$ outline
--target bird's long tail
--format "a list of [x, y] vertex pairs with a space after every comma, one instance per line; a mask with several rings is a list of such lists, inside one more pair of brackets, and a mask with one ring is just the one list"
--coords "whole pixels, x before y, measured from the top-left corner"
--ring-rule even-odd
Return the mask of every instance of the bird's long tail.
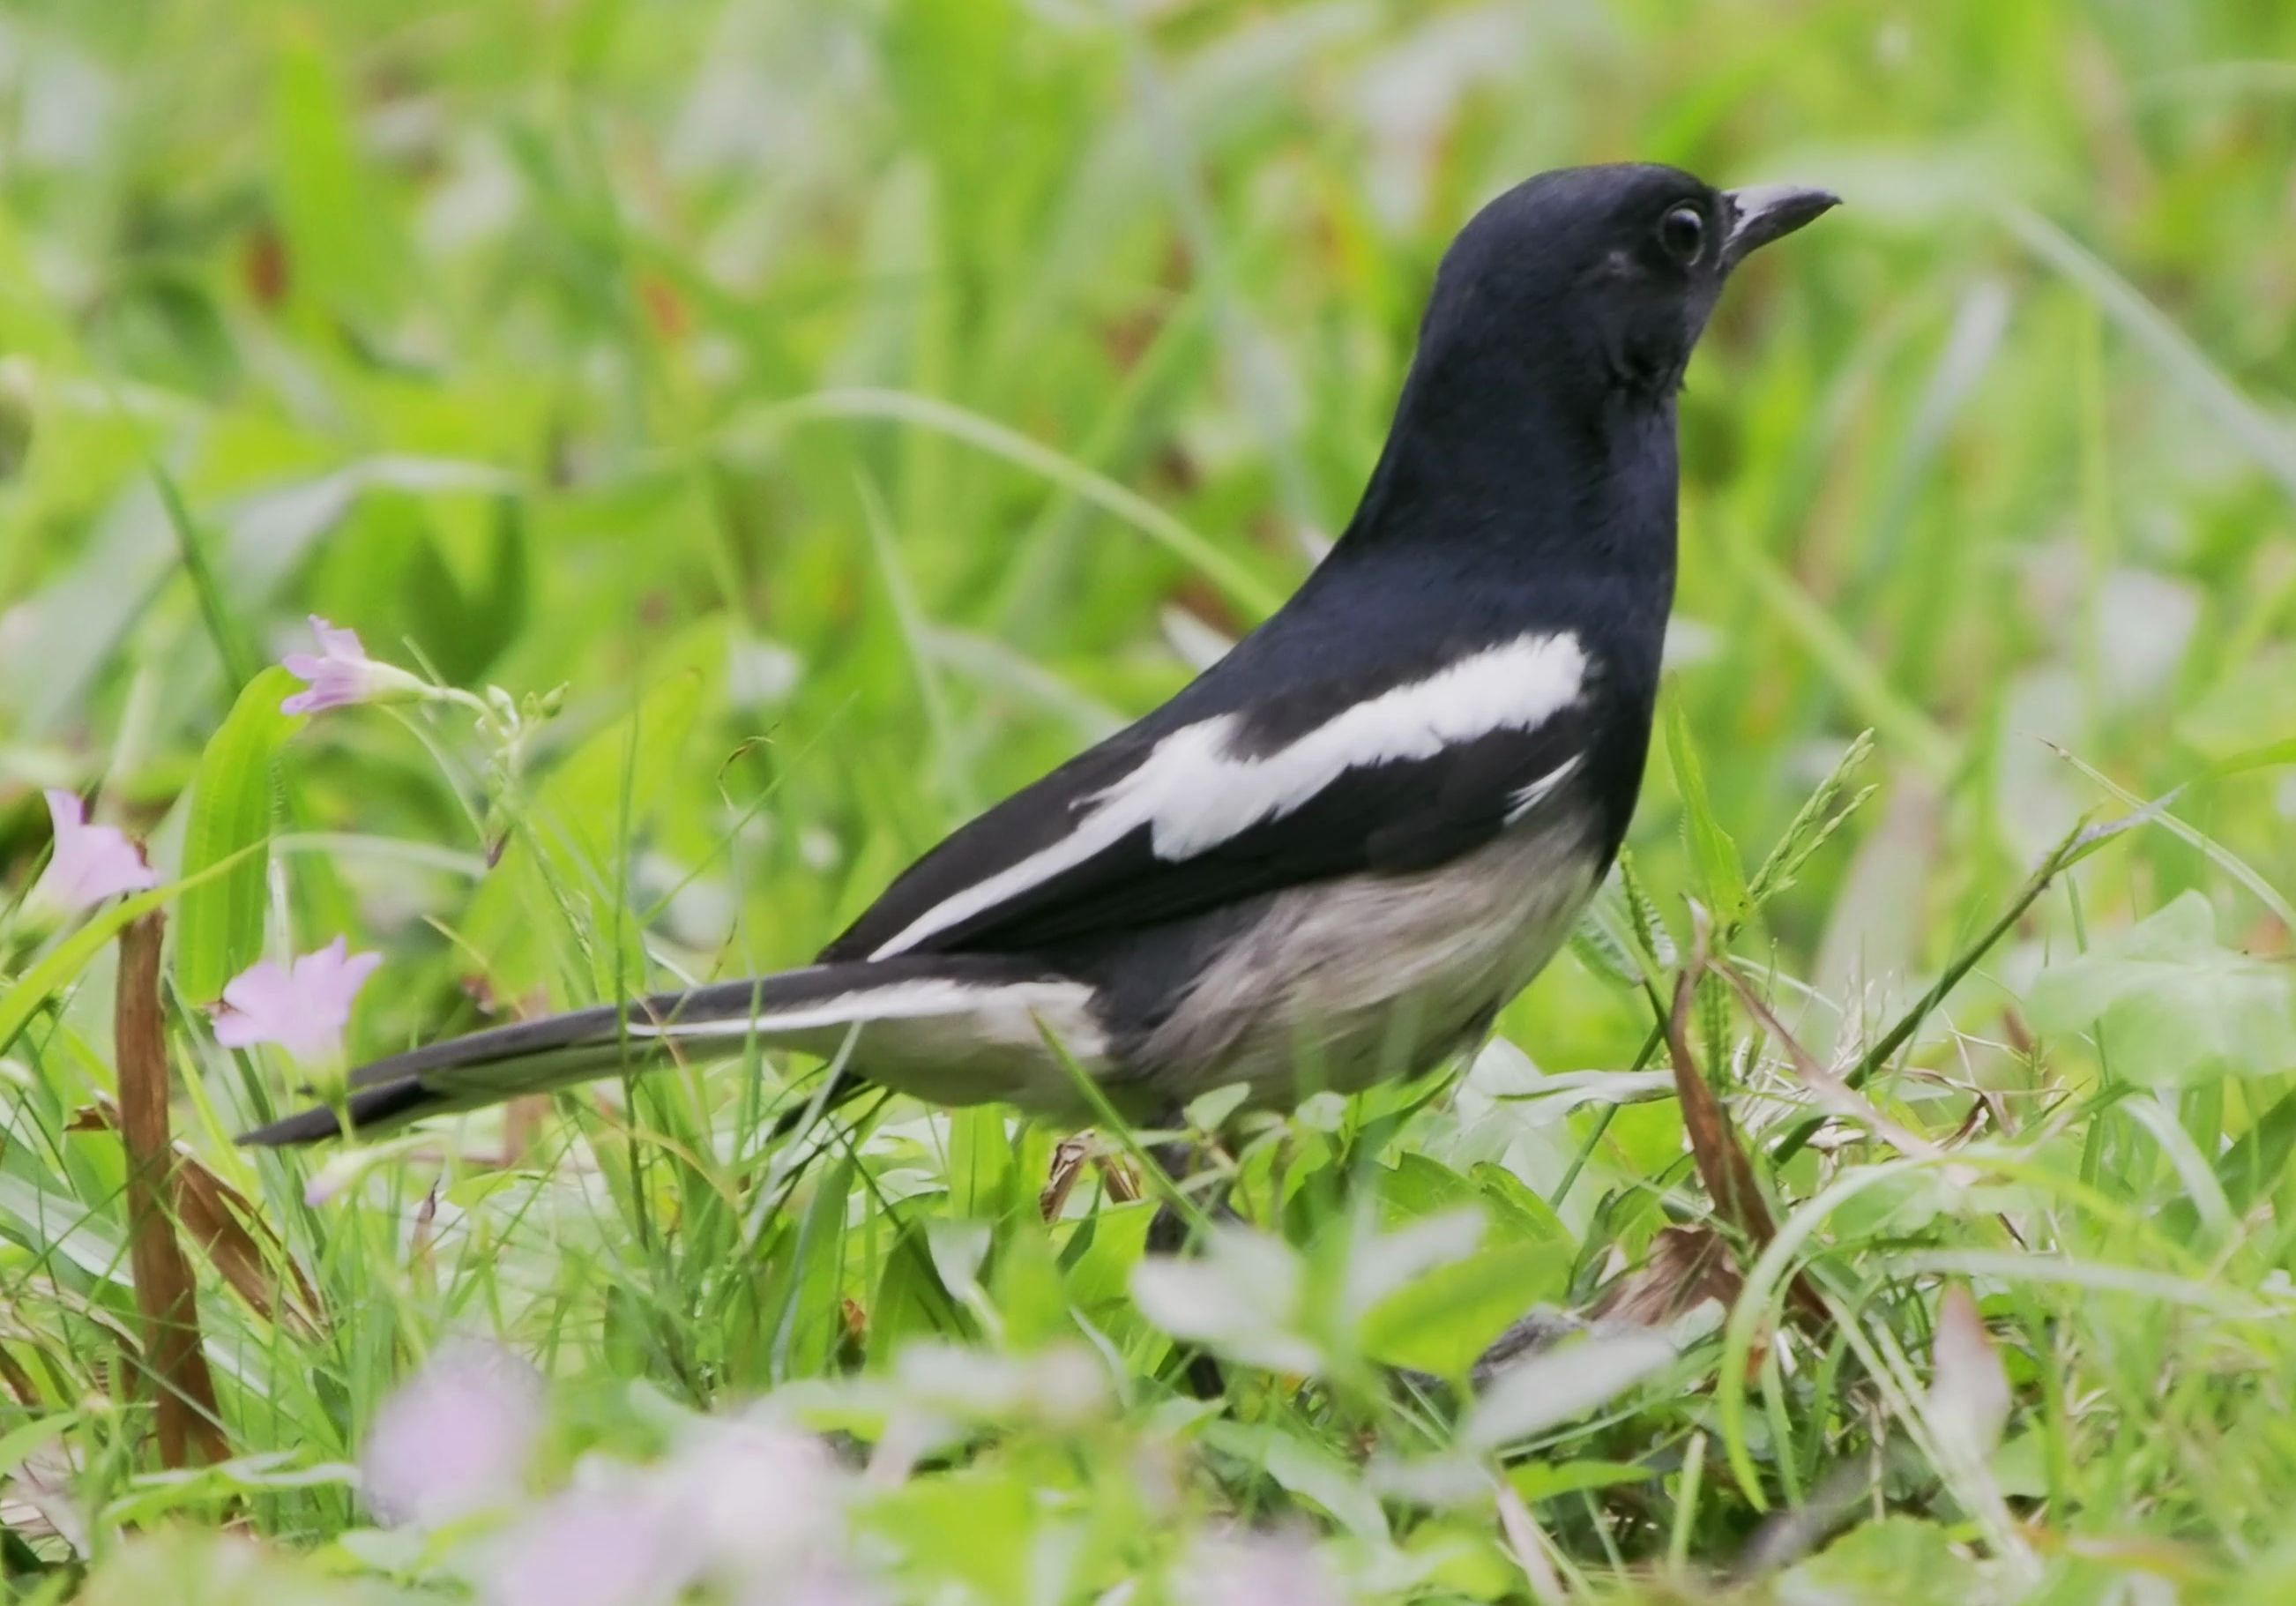
[[[616, 1073], [657, 1068], [679, 1058], [725, 1058], [758, 1046], [833, 1055], [855, 1027], [875, 1021], [922, 1021], [964, 1014], [970, 1001], [987, 998], [1033, 978], [1013, 961], [991, 956], [931, 956], [829, 964], [638, 1000], [626, 1008], [599, 1007], [508, 1025], [428, 1045], [369, 1065], [352, 1075], [347, 1105], [352, 1128], [362, 1137], [389, 1132], [423, 1117], [472, 1109]], [[316, 1105], [245, 1133], [240, 1142], [263, 1146], [293, 1145], [335, 1137], [342, 1129], [335, 1108]]]

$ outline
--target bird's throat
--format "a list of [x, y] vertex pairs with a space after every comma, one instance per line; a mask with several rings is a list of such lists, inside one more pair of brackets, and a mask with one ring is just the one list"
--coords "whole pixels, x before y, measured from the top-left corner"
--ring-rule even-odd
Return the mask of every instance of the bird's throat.
[[1618, 390], [1562, 392], [1539, 387], [1414, 383], [1406, 386], [1390, 439], [1335, 557], [1414, 553], [1417, 563], [1438, 557], [1469, 573], [1562, 585], [1576, 576], [1612, 584], [1628, 581], [1662, 614], [1670, 602], [1676, 565], [1677, 468], [1674, 399]]

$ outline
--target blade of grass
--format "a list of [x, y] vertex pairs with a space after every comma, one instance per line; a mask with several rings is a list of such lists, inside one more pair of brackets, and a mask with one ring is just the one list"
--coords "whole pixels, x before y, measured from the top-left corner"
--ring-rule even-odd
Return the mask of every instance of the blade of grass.
[[1934, 780], [1949, 783], [1962, 762], [1959, 745], [1891, 684], [1883, 672], [1832, 615], [1795, 581], [1750, 540], [1742, 537], [1726, 541], [1725, 548], [1770, 613], [1826, 672], [1851, 706]]
[[[2089, 780], [2123, 803], [2147, 809], [2147, 823], [2154, 824], [2198, 850], [2210, 862], [2251, 893], [2292, 935], [2296, 935], [2296, 906], [2242, 858], [2172, 812], [2171, 806], [2187, 788], [2180, 787], [2150, 804], [2071, 752], [2052, 742], [2051, 749]], [[2262, 767], [2259, 762], [2249, 762], [2242, 768]], [[2292, 754], [2296, 754], [2296, 744], [2291, 744]], [[2267, 758], [2273, 750], [2262, 750]]]
[[300, 684], [283, 668], [271, 667], [249, 679], [220, 728], [203, 750], [193, 786], [184, 844], [184, 868], [193, 874], [226, 860], [234, 861], [227, 873], [184, 894], [179, 914], [176, 946], [176, 984], [185, 997], [201, 1003], [214, 1000], [229, 979], [261, 956], [267, 896], [266, 873], [278, 754], [305, 720], [282, 712], [281, 702]]
[[[1859, 1088], [1906, 1043], [1959, 984], [2062, 874], [2123, 834], [2148, 821], [2164, 801], [2104, 824], [2077, 828], [2047, 854], [1997, 919], [1957, 953], [1923, 997], [1868, 1049], [1842, 1080], [1850, 1089]], [[1800, 1124], [1771, 1149], [1772, 1165], [1782, 1165], [1803, 1148], [1824, 1124], [1825, 1116], [1817, 1116]]]
[[249, 643], [209, 562], [203, 534], [174, 479], [154, 457], [147, 465], [176, 541], [180, 560], [192, 585], [205, 625], [233, 688], [243, 687], [259, 671], [260, 661]]
[[2054, 223], [2017, 203], [2004, 202], [1998, 211], [2005, 226], [2034, 254], [2095, 301], [2108, 318], [2148, 352], [2169, 377], [2185, 390], [2199, 408], [2296, 500], [2296, 435], [2264, 413], [2226, 378], [2217, 365], [2144, 295]]
[[1136, 492], [1013, 430], [954, 404], [906, 392], [860, 388], [828, 390], [745, 412], [719, 439], [736, 447], [746, 433], [774, 433], [788, 425], [824, 420], [873, 419], [897, 422], [939, 432], [1034, 474], [1133, 526], [1203, 575], [1255, 617], [1274, 612], [1283, 597], [1203, 536]]

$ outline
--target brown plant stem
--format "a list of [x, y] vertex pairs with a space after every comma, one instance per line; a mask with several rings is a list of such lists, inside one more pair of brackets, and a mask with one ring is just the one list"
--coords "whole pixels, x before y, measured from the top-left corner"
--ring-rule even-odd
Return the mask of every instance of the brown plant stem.
[[[1756, 1256], [1775, 1237], [1775, 1223], [1748, 1157], [1717, 1096], [1698, 1067], [1689, 1038], [1689, 1019], [1698, 984], [1707, 967], [1706, 930], [1701, 918], [1693, 948], [1677, 975], [1666, 1034], [1682, 1117], [1696, 1168], [1714, 1205], [1717, 1219], [1742, 1236]], [[1804, 1316], [1821, 1322], [1827, 1320], [1826, 1309], [1811, 1284], [1798, 1272], [1790, 1286], [1790, 1297]]]
[[169, 1075], [159, 987], [164, 919], [156, 911], [129, 924], [120, 934], [115, 1018], [120, 1135], [128, 1163], [126, 1188], [135, 1293], [144, 1329], [142, 1364], [155, 1394], [157, 1431], [161, 1462], [169, 1470], [228, 1458], [212, 1378], [204, 1358], [193, 1273], [176, 1233], [172, 1207], [176, 1159], [169, 1134]]

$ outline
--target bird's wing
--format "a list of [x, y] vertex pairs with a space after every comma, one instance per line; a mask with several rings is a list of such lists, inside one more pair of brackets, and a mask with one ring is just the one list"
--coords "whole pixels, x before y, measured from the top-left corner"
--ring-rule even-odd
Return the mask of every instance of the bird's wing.
[[1578, 768], [1589, 739], [1588, 662], [1573, 636], [1538, 632], [1478, 648], [1405, 680], [1367, 685], [1362, 674], [1338, 674], [1185, 722], [1150, 720], [1090, 751], [962, 828], [906, 872], [822, 956], [828, 960], [886, 958], [903, 953], [1029, 950], [1194, 913], [1267, 891], [1356, 871], [1398, 871], [1435, 865], [1475, 847], [1554, 799]]

